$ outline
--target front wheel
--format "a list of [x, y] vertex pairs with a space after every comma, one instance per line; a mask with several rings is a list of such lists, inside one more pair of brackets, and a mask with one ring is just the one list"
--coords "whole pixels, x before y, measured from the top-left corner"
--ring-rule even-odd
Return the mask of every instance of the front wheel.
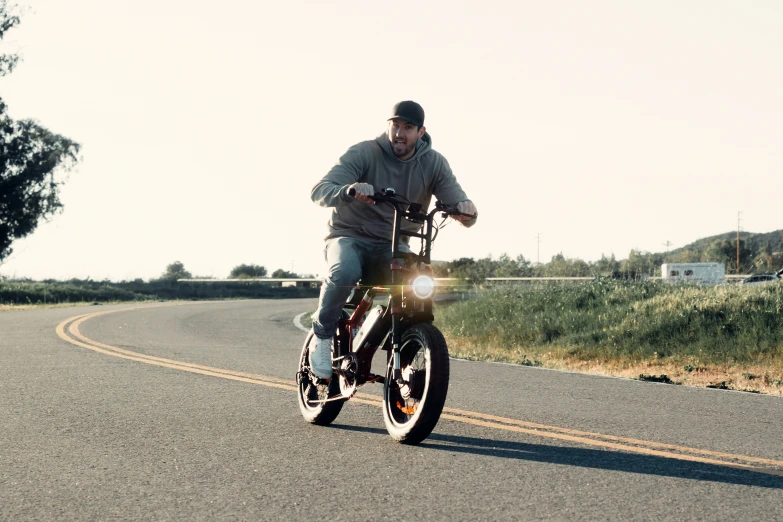
[[[314, 334], [311, 330], [305, 341], [299, 360], [299, 369], [297, 375], [297, 397], [300, 410], [305, 420], [310, 423], [322, 426], [328, 425], [336, 419], [346, 399], [341, 397], [339, 380], [335, 374], [327, 381], [315, 377], [309, 370], [308, 345]], [[328, 402], [323, 402], [332, 397]]]
[[430, 323], [417, 323], [406, 330], [401, 337], [400, 359], [403, 383], [399, 384], [393, 380], [393, 356], [389, 359], [384, 387], [383, 406], [384, 421], [388, 432], [394, 440], [406, 444], [417, 444], [427, 438], [437, 424], [447, 396], [449, 377], [449, 364], [447, 344], [441, 332]]

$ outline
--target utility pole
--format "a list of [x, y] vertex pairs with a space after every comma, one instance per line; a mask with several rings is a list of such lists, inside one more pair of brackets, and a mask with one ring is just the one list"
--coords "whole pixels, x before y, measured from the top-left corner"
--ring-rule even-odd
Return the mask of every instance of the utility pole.
[[537, 243], [537, 263], [535, 264], [540, 264], [540, 233], [538, 233], [536, 237]]
[[666, 246], [666, 257], [668, 258], [669, 251], [669, 247], [673, 244], [668, 240], [666, 240], [666, 242], [662, 244], [665, 246]]
[[736, 250], [736, 274], [740, 274], [740, 218], [741, 212], [738, 211], [737, 229]]

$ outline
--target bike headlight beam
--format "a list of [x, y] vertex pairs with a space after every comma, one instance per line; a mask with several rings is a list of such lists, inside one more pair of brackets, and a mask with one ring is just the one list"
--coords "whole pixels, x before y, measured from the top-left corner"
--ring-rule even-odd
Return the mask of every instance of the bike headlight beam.
[[418, 275], [411, 281], [411, 289], [415, 296], [420, 299], [428, 299], [433, 296], [435, 288], [435, 281], [431, 276], [425, 275]]

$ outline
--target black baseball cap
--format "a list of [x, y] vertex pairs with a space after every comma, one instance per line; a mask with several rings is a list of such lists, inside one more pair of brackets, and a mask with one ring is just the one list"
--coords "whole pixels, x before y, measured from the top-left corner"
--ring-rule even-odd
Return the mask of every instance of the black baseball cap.
[[392, 111], [392, 115], [387, 121], [398, 118], [405, 120], [419, 127], [423, 127], [425, 116], [423, 108], [417, 103], [413, 101], [401, 101], [394, 105]]

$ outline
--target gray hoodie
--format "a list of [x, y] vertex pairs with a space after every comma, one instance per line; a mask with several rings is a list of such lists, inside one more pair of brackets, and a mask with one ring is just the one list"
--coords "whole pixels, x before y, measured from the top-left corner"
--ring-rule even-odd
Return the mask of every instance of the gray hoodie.
[[[328, 224], [329, 231], [326, 239], [337, 237], [356, 237], [381, 242], [390, 241], [393, 223], [393, 208], [387, 204], [369, 205], [346, 194], [348, 186], [356, 182], [370, 183], [377, 192], [384, 188], [394, 188], [396, 193], [422, 205], [422, 209], [428, 209], [433, 195], [445, 204], [456, 204], [468, 199], [452, 172], [448, 163], [442, 155], [431, 148], [431, 138], [427, 132], [417, 142], [414, 156], [404, 162], [394, 155], [387, 134], [383, 134], [374, 140], [365, 141], [350, 147], [328, 174], [313, 187], [311, 197], [314, 202], [323, 207], [332, 207], [333, 211]], [[418, 225], [403, 220], [403, 228], [409, 231], [417, 231]], [[474, 219], [464, 224], [471, 226], [475, 223]]]

